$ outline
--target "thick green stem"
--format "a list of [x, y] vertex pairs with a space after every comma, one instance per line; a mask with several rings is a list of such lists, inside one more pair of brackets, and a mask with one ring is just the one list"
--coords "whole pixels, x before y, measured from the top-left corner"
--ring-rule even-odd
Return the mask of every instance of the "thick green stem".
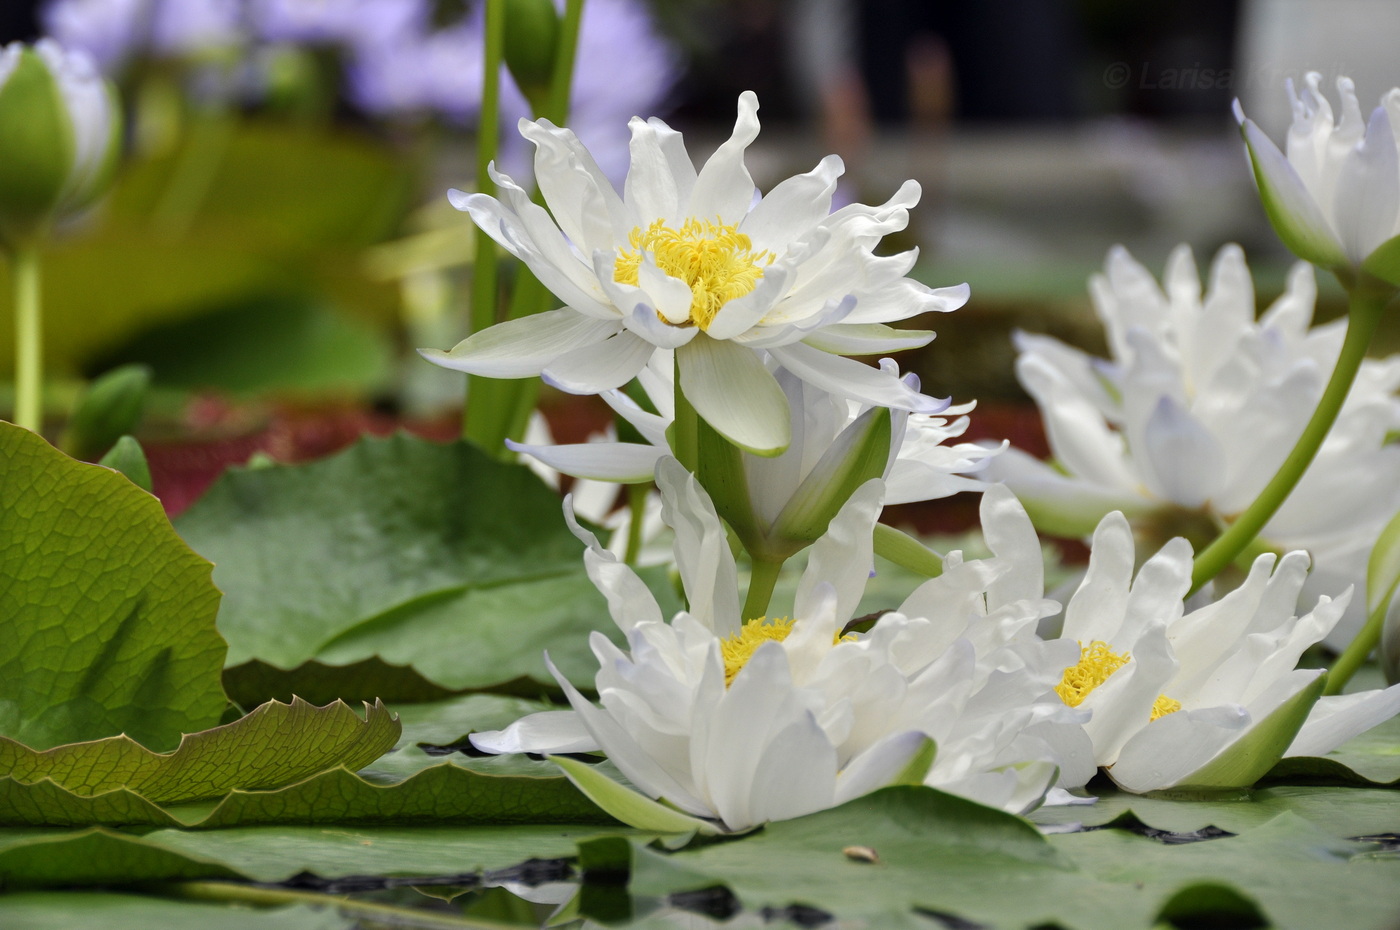
[[674, 374], [674, 417], [671, 429], [670, 444], [673, 453], [683, 467], [693, 475], [697, 475], [699, 470], [699, 416], [682, 391], [678, 356]]
[[300, 904], [315, 907], [333, 907], [344, 916], [379, 925], [412, 928], [454, 928], [470, 930], [508, 930], [519, 926], [464, 916], [351, 899], [347, 897], [287, 889], [262, 887], [219, 881], [188, 881], [156, 885], [151, 889], [165, 896], [187, 900], [249, 905], [255, 907], [283, 907]]
[[765, 616], [783, 564], [783, 560], [768, 561], [755, 559], [752, 563], [750, 582], [742, 612], [742, 618], [746, 621], [760, 618]]
[[1348, 326], [1343, 347], [1317, 407], [1294, 447], [1278, 471], [1256, 498], [1232, 523], [1227, 530], [1198, 555], [1193, 566], [1192, 592], [1197, 591], [1231, 563], [1251, 543], [1288, 497], [1316, 455], [1337, 417], [1364, 358], [1385, 306], [1393, 295], [1393, 290], [1378, 292], [1359, 286], [1351, 291]]
[[[1334, 695], [1341, 694], [1345, 686], [1357, 671], [1366, 661], [1380, 641], [1390, 601], [1386, 597], [1368, 617], [1365, 624], [1329, 670], [1324, 695]], [[1356, 591], [1353, 596], [1362, 595], [1362, 591]]]
[[650, 484], [641, 483], [626, 485], [629, 525], [624, 560], [627, 565], [636, 567], [643, 542], [643, 533], [645, 518], [645, 510]]
[[43, 410], [42, 391], [43, 338], [39, 255], [38, 248], [31, 244], [20, 244], [12, 250], [12, 277], [16, 326], [15, 389], [15, 424], [36, 432], [41, 431]]
[[[505, 0], [486, 0], [484, 66], [481, 110], [477, 134], [476, 190], [480, 193], [494, 197], [495, 187], [489, 175], [489, 167], [496, 157], [499, 143], [500, 99], [500, 75], [502, 67], [505, 32]], [[470, 313], [470, 328], [473, 333], [480, 332], [495, 323], [498, 310], [496, 246], [489, 234], [480, 225], [477, 230]], [[463, 436], [492, 451], [499, 440], [488, 446], [492, 441], [477, 428], [473, 421], [473, 406], [470, 402], [474, 387], [484, 380], [479, 376], [469, 376], [467, 386], [468, 397], [463, 416]]]

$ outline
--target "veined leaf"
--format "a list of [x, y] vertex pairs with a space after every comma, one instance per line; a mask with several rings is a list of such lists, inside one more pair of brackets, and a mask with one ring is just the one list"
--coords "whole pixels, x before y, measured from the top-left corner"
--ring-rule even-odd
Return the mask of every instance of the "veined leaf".
[[226, 704], [219, 676], [226, 648], [214, 625], [220, 594], [210, 581], [211, 565], [191, 551], [171, 528], [157, 500], [111, 469], [74, 461], [28, 430], [0, 422], [0, 641], [0, 735], [38, 749], [121, 734], [159, 751], [174, 745], [181, 734], [215, 726]]
[[362, 720], [341, 702], [318, 708], [296, 699], [290, 705], [272, 702], [225, 726], [185, 735], [176, 750], [164, 754], [154, 753], [125, 736], [60, 746], [41, 752], [0, 737], [0, 769], [19, 785], [48, 781], [83, 798], [124, 789], [147, 801], [163, 804], [222, 797], [234, 789], [251, 790], [281, 787], [338, 766], [357, 770], [387, 752], [399, 738], [399, 722], [377, 701]]

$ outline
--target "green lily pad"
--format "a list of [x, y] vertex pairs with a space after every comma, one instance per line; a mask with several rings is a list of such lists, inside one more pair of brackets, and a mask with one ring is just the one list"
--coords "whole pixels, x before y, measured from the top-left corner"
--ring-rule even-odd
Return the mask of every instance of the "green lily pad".
[[405, 435], [366, 440], [341, 454], [304, 466], [278, 466], [229, 472], [176, 523], [185, 540], [216, 563], [215, 580], [226, 593], [218, 625], [229, 641], [229, 666], [256, 660], [288, 671], [309, 662], [348, 666], [376, 658], [390, 665], [408, 666], [429, 681], [448, 690], [483, 689], [527, 678], [552, 687], [541, 655], [546, 648], [565, 675], [586, 682], [597, 668], [586, 641], [592, 629], [618, 636], [602, 598], [586, 578], [580, 545], [564, 524], [558, 497], [525, 467], [498, 463], [466, 443], [439, 445]]
[[[1151, 926], [1162, 916], [1182, 923], [1239, 912], [1240, 901], [1252, 902], [1277, 927], [1337, 925], [1381, 928], [1400, 908], [1400, 861], [1369, 858], [1370, 845], [1337, 838], [1297, 815], [1285, 812], [1234, 837], [1174, 846], [1118, 829], [1041, 837], [1022, 820], [923, 788], [888, 788], [833, 810], [765, 827], [762, 831], [736, 841], [695, 846], [668, 855], [633, 845], [631, 891], [654, 896], [724, 884], [750, 909], [805, 904], [846, 919], [866, 917], [897, 907], [936, 913], [991, 926], [1023, 927], [1050, 924], [1092, 930]], [[844, 853], [852, 845], [875, 851], [878, 862]]]
[[1274, 766], [1263, 780], [1263, 784], [1324, 784], [1400, 788], [1400, 717], [1395, 717], [1359, 735], [1325, 756], [1284, 758]]
[[254, 917], [246, 908], [232, 908], [225, 905], [165, 900], [144, 895], [70, 890], [58, 892], [24, 892], [0, 897], [0, 918], [8, 930], [70, 930], [75, 927], [100, 925], [105, 930], [149, 930], [156, 927], [198, 927], [202, 930], [245, 930], [254, 925], [261, 930], [345, 930], [361, 925], [353, 918], [340, 915], [332, 909], [302, 904], [259, 910]]
[[31, 784], [0, 777], [0, 823], [13, 826], [138, 825], [207, 828], [279, 823], [320, 824], [374, 823], [389, 824], [450, 824], [614, 823], [548, 763], [521, 758], [432, 757], [413, 746], [406, 746], [358, 774], [341, 767], [327, 770], [295, 783], [271, 790], [231, 790], [216, 803], [160, 806], [125, 787], [87, 796], [47, 780]]
[[220, 594], [210, 580], [211, 565], [193, 552], [172, 530], [158, 501], [113, 470], [72, 460], [29, 431], [0, 422], [0, 468], [5, 490], [5, 506], [0, 509], [0, 613], [8, 633], [0, 664], [0, 735], [37, 749], [123, 734], [157, 751], [172, 747], [182, 734], [216, 725], [226, 704], [219, 677], [226, 647], [214, 624]]
[[290, 704], [268, 703], [227, 725], [183, 736], [178, 749], [166, 754], [153, 753], [124, 736], [60, 746], [41, 753], [0, 737], [0, 770], [19, 785], [47, 781], [85, 798], [125, 788], [144, 799], [161, 804], [222, 797], [234, 789], [251, 790], [280, 787], [336, 766], [358, 769], [387, 752], [399, 738], [400, 726], [380, 702], [368, 707], [364, 720], [341, 702], [319, 708], [297, 699]]
[[213, 831], [158, 829], [139, 837], [102, 827], [73, 831], [6, 830], [0, 837], [0, 888], [13, 889], [94, 885], [119, 886], [143, 882], [218, 879], [282, 882], [305, 871], [328, 878], [358, 875], [437, 877], [508, 867], [531, 857], [549, 858], [574, 856], [578, 842], [613, 833], [646, 839], [632, 830], [571, 823], [545, 825], [393, 827], [354, 825], [332, 828], [321, 826], [252, 826]]

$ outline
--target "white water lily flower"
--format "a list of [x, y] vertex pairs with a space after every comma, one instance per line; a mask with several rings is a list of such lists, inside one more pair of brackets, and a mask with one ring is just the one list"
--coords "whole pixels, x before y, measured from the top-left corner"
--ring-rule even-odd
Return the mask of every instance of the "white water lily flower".
[[1135, 793], [1167, 789], [1231, 789], [1251, 786], [1283, 756], [1320, 755], [1400, 711], [1400, 687], [1319, 699], [1325, 670], [1296, 668], [1299, 657], [1339, 620], [1351, 592], [1334, 600], [1321, 596], [1310, 613], [1294, 615], [1309, 563], [1305, 552], [1258, 556], [1241, 587], [1187, 614], [1183, 600], [1190, 586], [1192, 551], [1185, 539], [1175, 539], [1145, 562], [1134, 578], [1134, 546], [1130, 527], [1122, 514], [1112, 513], [1096, 529], [1087, 576], [1065, 608], [1063, 636], [1080, 647], [1080, 661], [1066, 669], [1058, 691], [1067, 704], [1093, 712], [1084, 728], [1093, 743], [1095, 759], [1121, 788]]
[[596, 393], [620, 387], [637, 375], [658, 349], [674, 349], [683, 392], [700, 416], [736, 445], [763, 454], [777, 454], [790, 440], [786, 398], [756, 349], [765, 349], [790, 372], [817, 387], [874, 405], [934, 413], [942, 405], [867, 366], [833, 353], [876, 354], [924, 345], [932, 333], [894, 330], [885, 324], [925, 312], [954, 310], [968, 298], [966, 285], [934, 290], [905, 277], [917, 258], [917, 249], [883, 258], [872, 251], [884, 235], [904, 228], [920, 187], [910, 180], [883, 206], [850, 205], [829, 213], [842, 161], [831, 155], [810, 172], [788, 179], [759, 199], [743, 155], [758, 133], [757, 98], [748, 92], [741, 95], [734, 133], [697, 172], [678, 133], [659, 120], [632, 119], [631, 165], [620, 196], [572, 132], [543, 121], [521, 121], [521, 132], [536, 145], [535, 175], [550, 212], [535, 204], [512, 178], [492, 171], [503, 200], [453, 190], [450, 200], [532, 270], [566, 307], [497, 325], [473, 335], [450, 351], [422, 350], [424, 357], [439, 365], [489, 377], [512, 378], [540, 376], [566, 392]]
[[[1110, 251], [1104, 272], [1089, 283], [1094, 306], [1105, 328], [1111, 358], [1102, 360], [1045, 336], [1018, 334], [1017, 377], [1040, 406], [1055, 463], [1054, 467], [1012, 449], [990, 462], [988, 476], [1005, 482], [1023, 499], [1042, 531], [1086, 536], [1107, 512], [1121, 510], [1141, 537], [1156, 547], [1174, 535], [1186, 535], [1199, 549], [1254, 499], [1286, 458], [1316, 405], [1341, 348], [1346, 321], [1310, 329], [1315, 291], [1312, 269], [1301, 263], [1290, 273], [1287, 290], [1256, 323], [1253, 284], [1239, 247], [1227, 246], [1216, 257], [1204, 298], [1190, 250], [1185, 245], [1172, 252], [1162, 286], [1121, 247]], [[1350, 585], [1364, 585], [1367, 557], [1384, 524], [1400, 506], [1400, 448], [1386, 439], [1400, 424], [1400, 359], [1365, 361], [1337, 421], [1297, 488], [1261, 531], [1262, 543], [1279, 551], [1307, 549], [1316, 565], [1307, 592], [1335, 596]], [[1359, 598], [1327, 642], [1338, 647], [1351, 639], [1365, 618]]]
[[1055, 604], [1041, 599], [1040, 550], [1023, 512], [1004, 488], [989, 495], [983, 512], [996, 559], [965, 563], [953, 553], [944, 575], [921, 586], [899, 611], [883, 615], [867, 634], [841, 635], [862, 594], [872, 560], [871, 532], [882, 504], [878, 479], [861, 486], [814, 547], [794, 603], [793, 620], [740, 620], [735, 567], [719, 519], [697, 483], [672, 460], [664, 460], [657, 472], [690, 609], [666, 624], [653, 597], [633, 572], [592, 541], [585, 560], [629, 646], [625, 652], [597, 633], [591, 643], [601, 665], [596, 681], [602, 707], [595, 707], [561, 678], [573, 710], [530, 715], [502, 731], [473, 734], [472, 741], [486, 751], [580, 752], [602, 749], [637, 788], [696, 818], [736, 830], [833, 806], [892, 782], [930, 737], [938, 747], [931, 768], [915, 773], [928, 784], [1006, 809], [1024, 811], [1037, 804], [1055, 779], [1058, 762], [1081, 784], [1092, 770], [1091, 754], [1070, 713], [1051, 690], [1076, 651], [1071, 643], [1042, 643], [1031, 631]]
[[[744, 539], [751, 553], [773, 550], [781, 557], [810, 543], [810, 537], [789, 539], [784, 531], [803, 516], [821, 508], [824, 497], [850, 490], [838, 486], [853, 457], [862, 456], [872, 413], [867, 405], [815, 388], [781, 367], [769, 364], [789, 403], [792, 443], [776, 458], [742, 453], [742, 465], [756, 539]], [[673, 421], [673, 365], [670, 351], [661, 350], [638, 376], [654, 414], [619, 390], [601, 395], [619, 416], [623, 417], [646, 442], [595, 442], [558, 445], [506, 442], [509, 447], [548, 467], [582, 479], [631, 483], [650, 482], [659, 459], [671, 454], [666, 433]], [[888, 455], [884, 469], [887, 505], [936, 499], [986, 487], [975, 475], [998, 450], [971, 443], [945, 444], [965, 432], [973, 403], [942, 410], [946, 417], [891, 410]], [[900, 378], [896, 363], [884, 358], [880, 370], [891, 379]], [[910, 373], [902, 379], [912, 390], [919, 391], [918, 377]]]
[[1310, 71], [1299, 94], [1290, 79], [1287, 86], [1294, 114], [1287, 140], [1287, 156], [1235, 105], [1235, 114], [1240, 123], [1263, 204], [1280, 238], [1299, 257], [1329, 269], [1360, 269], [1395, 285], [1400, 283], [1400, 173], [1400, 87], [1388, 91], [1368, 119], [1363, 118], [1351, 79], [1339, 76], [1337, 84], [1341, 100], [1341, 118], [1336, 120], [1331, 106], [1320, 90], [1321, 75]]

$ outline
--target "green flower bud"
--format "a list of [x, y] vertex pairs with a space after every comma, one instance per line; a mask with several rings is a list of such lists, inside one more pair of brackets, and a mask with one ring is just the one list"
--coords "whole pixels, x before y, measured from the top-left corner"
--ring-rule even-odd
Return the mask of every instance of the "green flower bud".
[[0, 236], [10, 244], [42, 235], [52, 222], [85, 207], [103, 193], [111, 181], [120, 147], [120, 113], [112, 85], [102, 77], [89, 57], [81, 51], [67, 51], [48, 39], [29, 47], [15, 42], [0, 51]]
[[552, 0], [508, 0], [505, 6], [504, 58], [510, 73], [535, 112], [539, 113], [547, 101], [551, 85], [560, 28], [560, 19]]

